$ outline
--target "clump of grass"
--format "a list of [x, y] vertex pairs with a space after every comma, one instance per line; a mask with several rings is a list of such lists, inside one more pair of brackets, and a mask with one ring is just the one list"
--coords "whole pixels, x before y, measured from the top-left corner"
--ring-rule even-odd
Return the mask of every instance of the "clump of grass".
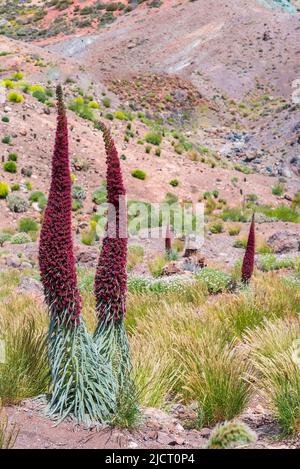
[[1, 335], [5, 343], [5, 364], [0, 366], [0, 395], [2, 402], [6, 405], [15, 404], [26, 398], [33, 397], [46, 392], [48, 388], [49, 380], [47, 354], [47, 350], [44, 331], [39, 327], [38, 319], [28, 318], [25, 321], [22, 317], [17, 318], [13, 316], [13, 312], [19, 307], [24, 307], [18, 313], [28, 311], [28, 305], [26, 308], [23, 301], [27, 301], [30, 305], [33, 311], [37, 310], [34, 300], [23, 297], [16, 297], [6, 304], [7, 311], [3, 314], [0, 325]]
[[3, 166], [4, 171], [11, 173], [16, 173], [17, 171], [17, 166], [15, 162], [9, 160], [4, 163]]
[[228, 234], [231, 236], [236, 236], [240, 233], [241, 229], [241, 226], [239, 225], [230, 225], [228, 228]]
[[216, 221], [209, 224], [209, 231], [213, 234], [219, 234], [223, 232], [224, 230], [224, 226], [222, 222], [220, 221]]
[[258, 264], [258, 268], [263, 271], [266, 272], [283, 269], [292, 269], [294, 266], [294, 260], [290, 258], [284, 257], [286, 258], [279, 258], [275, 256], [277, 255], [271, 254], [265, 254], [260, 257]]
[[204, 425], [209, 425], [231, 419], [240, 413], [244, 409], [248, 402], [250, 395], [250, 385], [246, 378], [249, 371], [249, 365], [245, 359], [245, 357], [237, 347], [234, 341], [228, 343], [224, 338], [220, 330], [214, 327], [209, 330], [207, 327], [200, 336], [197, 343], [192, 343], [189, 352], [184, 360], [184, 366], [188, 368], [188, 372], [185, 374], [186, 384], [185, 386], [191, 396], [198, 402], [199, 410], [199, 415], [198, 419]]
[[32, 232], [36, 232], [39, 230], [39, 226], [35, 219], [28, 218], [23, 218], [19, 220], [18, 225], [18, 230], [21, 232], [27, 233]]
[[78, 116], [84, 119], [91, 121], [95, 121], [95, 116], [93, 111], [89, 106], [87, 102], [85, 101], [83, 97], [80, 96], [76, 98], [69, 104], [69, 109], [76, 113]]
[[284, 434], [299, 433], [300, 425], [300, 384], [299, 361], [299, 343], [300, 325], [299, 320], [292, 321], [290, 320], [281, 320], [274, 323], [269, 321], [266, 322], [263, 327], [250, 332], [246, 335], [246, 340], [251, 350], [250, 357], [256, 372], [255, 386], [258, 392], [264, 396], [277, 417]]
[[159, 146], [160, 145], [162, 141], [162, 137], [161, 134], [151, 133], [147, 133], [144, 138], [146, 142], [151, 144]]
[[272, 194], [278, 196], [282, 196], [285, 190], [285, 188], [284, 184], [280, 183], [277, 183], [276, 185], [272, 187]]
[[130, 245], [128, 248], [128, 253], [127, 268], [129, 272], [133, 270], [138, 264], [142, 263], [144, 256], [144, 250], [142, 246], [138, 245]]
[[9, 424], [9, 423], [8, 419], [3, 410], [1, 410], [1, 401], [0, 404], [0, 449], [12, 449], [15, 445], [19, 433], [19, 429], [17, 425], [13, 423], [14, 424]]
[[163, 269], [167, 262], [166, 257], [162, 255], [158, 255], [153, 258], [149, 260], [148, 265], [149, 270], [152, 275], [152, 276], [156, 278], [161, 276], [162, 272]]
[[226, 208], [222, 211], [221, 216], [221, 218], [225, 221], [243, 222], [247, 222], [248, 218], [240, 207], [234, 207], [230, 208]]
[[256, 210], [262, 213], [269, 218], [272, 218], [286, 222], [300, 223], [300, 215], [296, 208], [294, 208], [284, 205], [280, 205], [276, 207], [262, 206], [258, 206]]

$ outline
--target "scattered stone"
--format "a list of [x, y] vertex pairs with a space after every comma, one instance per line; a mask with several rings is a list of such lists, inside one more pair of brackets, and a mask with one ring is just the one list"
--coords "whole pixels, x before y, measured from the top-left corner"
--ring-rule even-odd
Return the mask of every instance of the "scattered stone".
[[6, 259], [6, 263], [8, 267], [11, 267], [16, 268], [20, 266], [21, 264], [21, 260], [17, 257], [7, 257]]
[[41, 282], [31, 277], [26, 277], [22, 278], [21, 282], [18, 288], [18, 292], [23, 293], [34, 293], [39, 295], [43, 295], [43, 288]]
[[26, 269], [32, 269], [32, 267], [31, 263], [27, 262], [28, 261], [23, 261], [21, 264], [21, 268]]
[[97, 262], [98, 256], [98, 252], [92, 249], [88, 251], [82, 251], [78, 253], [76, 257], [76, 261], [78, 264], [82, 264], [86, 266], [93, 267], [95, 267]]
[[171, 262], [164, 267], [162, 271], [162, 276], [169, 276], [181, 273], [181, 270], [175, 262]]
[[300, 252], [300, 234], [292, 232], [287, 232], [281, 231], [283, 232], [277, 232], [272, 235], [268, 238], [267, 243], [272, 249], [274, 253], [278, 254], [292, 252], [292, 251], [296, 252]]

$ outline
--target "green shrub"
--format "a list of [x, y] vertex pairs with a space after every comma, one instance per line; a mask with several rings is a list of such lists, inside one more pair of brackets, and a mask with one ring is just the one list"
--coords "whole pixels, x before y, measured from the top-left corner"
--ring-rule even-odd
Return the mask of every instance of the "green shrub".
[[3, 137], [1, 141], [2, 141], [2, 143], [6, 144], [10, 144], [11, 142], [11, 137], [8, 135], [7, 135]]
[[247, 222], [248, 218], [247, 217], [240, 208], [236, 207], [232, 207], [234, 208], [225, 208], [222, 212], [220, 216], [225, 221], [243, 222]]
[[165, 194], [164, 202], [169, 204], [170, 205], [174, 204], [178, 202], [178, 196], [169, 192]]
[[145, 135], [145, 141], [148, 143], [159, 146], [161, 144], [162, 140], [162, 136], [159, 134], [151, 133], [149, 133]]
[[151, 146], [147, 145], [145, 148], [145, 152], [148, 154], [150, 154], [151, 150]]
[[86, 199], [86, 192], [81, 186], [77, 185], [73, 185], [72, 190], [72, 198], [77, 200], [81, 200], [81, 201]]
[[29, 206], [27, 201], [24, 199], [15, 194], [9, 194], [7, 198], [7, 205], [9, 209], [13, 212], [20, 213], [25, 212], [27, 211]]
[[33, 90], [32, 96], [36, 98], [39, 102], [44, 103], [47, 101], [47, 96], [45, 92], [40, 90], [35, 90], [34, 92]]
[[19, 220], [18, 224], [18, 228], [19, 232], [23, 232], [27, 233], [32, 232], [37, 232], [39, 229], [38, 223], [33, 219], [29, 218], [23, 218]]
[[241, 229], [241, 226], [235, 225], [233, 225], [228, 228], [228, 232], [230, 236], [236, 236], [240, 233]]
[[111, 121], [114, 119], [114, 115], [111, 113], [106, 113], [105, 117], [107, 117], [105, 118]]
[[72, 211], [76, 211], [82, 208], [83, 206], [82, 202], [81, 201], [76, 199], [72, 199]]
[[32, 202], [38, 202], [39, 198], [42, 196], [44, 196], [44, 193], [40, 191], [35, 191], [31, 193], [29, 197], [29, 201]]
[[223, 232], [224, 231], [224, 227], [222, 222], [220, 221], [214, 221], [216, 222], [212, 222], [209, 226], [209, 229], [211, 233], [215, 234], [219, 234]]
[[78, 116], [84, 119], [92, 121], [95, 121], [95, 116], [92, 109], [91, 109], [81, 96], [73, 100], [69, 105], [69, 109], [76, 113]]
[[3, 116], [1, 119], [2, 122], [5, 123], [9, 123], [9, 121], [10, 121], [8, 116]]
[[250, 443], [255, 442], [257, 438], [256, 434], [246, 425], [243, 422], [231, 421], [229, 422], [225, 422], [221, 424], [214, 428], [209, 438], [206, 448], [209, 449], [231, 449], [238, 445]]
[[141, 263], [142, 263], [144, 256], [144, 249], [142, 246], [138, 245], [130, 245], [128, 248], [128, 257], [127, 268], [130, 273], [133, 270], [135, 266]]
[[44, 210], [45, 206], [46, 208], [47, 203], [47, 199], [45, 195], [41, 195], [38, 199], [38, 206], [40, 210]]
[[24, 101], [24, 97], [20, 94], [15, 91], [13, 91], [8, 94], [8, 98], [9, 102], [18, 103], [22, 103]]
[[282, 196], [285, 190], [285, 188], [284, 184], [280, 183], [276, 184], [276, 185], [272, 187], [272, 194], [278, 196]]
[[165, 257], [166, 256], [158, 255], [157, 256], [148, 261], [148, 267], [150, 272], [154, 278], [160, 277], [162, 273], [162, 271], [167, 262], [167, 261]]
[[300, 221], [300, 217], [299, 213], [295, 208], [289, 207], [285, 205], [279, 205], [279, 206], [272, 208], [274, 207], [264, 206], [259, 206], [257, 207], [257, 211], [261, 212], [269, 218], [273, 218], [286, 222], [290, 222], [299, 223]]
[[115, 117], [120, 120], [124, 120], [128, 121], [129, 120], [133, 120], [133, 116], [129, 113], [125, 111], [116, 111], [114, 114]]
[[12, 236], [11, 241], [12, 244], [24, 244], [29, 243], [32, 241], [30, 236], [26, 233], [22, 232], [20, 233], [16, 233], [16, 234]]
[[99, 109], [100, 107], [98, 102], [94, 101], [90, 101], [88, 104], [88, 108], [89, 107], [93, 109]]
[[15, 183], [11, 185], [11, 191], [16, 191], [20, 190], [20, 185], [19, 183]]
[[8, 161], [4, 163], [3, 166], [4, 171], [11, 173], [16, 173], [17, 169], [17, 166], [15, 162], [13, 161]]
[[14, 88], [14, 84], [12, 80], [6, 79], [4, 79], [1, 83], [2, 86], [4, 86], [4, 88], [8, 89], [12, 89]]
[[110, 98], [106, 97], [105, 96], [102, 100], [102, 103], [105, 108], [109, 108], [111, 106], [111, 102]]
[[93, 202], [95, 202], [98, 206], [107, 202], [107, 193], [106, 189], [102, 187], [102, 188], [97, 189], [93, 192], [92, 197]]
[[14, 81], [18, 81], [22, 80], [24, 75], [23, 74], [21, 71], [18, 71], [14, 73], [11, 78]]
[[0, 247], [4, 247], [3, 246], [5, 242], [10, 241], [11, 237], [11, 234], [10, 233], [0, 232]]
[[173, 187], [177, 187], [179, 185], [179, 181], [177, 179], [173, 179], [168, 183]]
[[5, 182], [0, 182], [0, 199], [4, 199], [8, 196], [9, 192], [9, 185]]
[[293, 259], [289, 258], [278, 258], [273, 254], [265, 254], [260, 257], [258, 264], [258, 268], [263, 271], [266, 272], [283, 269], [290, 269], [294, 267], [294, 263]]
[[155, 150], [155, 155], [159, 157], [161, 156], [161, 150], [162, 149], [158, 148], [156, 149]]
[[12, 161], [16, 162], [18, 158], [18, 157], [17, 153], [13, 152], [11, 152], [10, 154], [9, 152], [8, 159], [10, 161]]
[[231, 276], [225, 273], [215, 269], [207, 267], [205, 267], [195, 274], [196, 279], [205, 285], [208, 290], [210, 294], [216, 294], [226, 290], [231, 287], [232, 281]]
[[132, 171], [131, 174], [133, 177], [141, 180], [145, 180], [146, 178], [146, 174], [143, 170], [137, 169], [136, 169]]
[[234, 169], [243, 173], [244, 174], [251, 174], [253, 172], [251, 168], [245, 165], [241, 164], [236, 164], [234, 167]]

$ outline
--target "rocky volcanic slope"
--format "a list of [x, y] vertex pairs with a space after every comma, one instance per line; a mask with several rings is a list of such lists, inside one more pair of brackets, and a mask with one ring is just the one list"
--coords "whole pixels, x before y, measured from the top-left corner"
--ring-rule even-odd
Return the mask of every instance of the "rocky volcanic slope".
[[[190, 81], [205, 97], [214, 100], [221, 115], [238, 122], [242, 130], [247, 133], [246, 143], [241, 137], [239, 144], [244, 150], [237, 156], [245, 160], [245, 152], [257, 170], [275, 174], [280, 173], [289, 174], [288, 161], [299, 156], [299, 108], [292, 100], [292, 83], [300, 77], [299, 43], [300, 37], [300, 14], [296, 12], [289, 13], [281, 9], [271, 9], [256, 0], [238, 1], [231, 0], [225, 3], [221, 0], [200, 0], [193, 2], [164, 1], [160, 7], [149, 9], [145, 3], [131, 13], [121, 16], [112, 24], [97, 34], [70, 38], [53, 44], [51, 49], [70, 57], [74, 57], [92, 69], [95, 75], [109, 83], [116, 79], [155, 73], [179, 76]], [[136, 80], [129, 80], [130, 91]], [[124, 94], [124, 86], [121, 82], [120, 93]], [[295, 161], [296, 169], [299, 172], [299, 162]]]
[[[80, 117], [77, 112], [68, 111], [72, 170], [77, 184], [87, 192], [82, 206], [74, 211], [74, 228], [80, 237], [80, 230], [88, 225], [92, 214], [97, 209], [92, 194], [100, 186], [105, 174], [105, 156], [101, 136], [94, 124], [100, 118], [110, 125], [121, 157], [130, 200], [162, 201], [169, 191], [181, 200], [200, 201], [206, 191], [218, 191], [214, 216], [220, 214], [223, 204], [240, 205], [250, 196], [262, 204], [278, 205], [290, 203], [299, 188], [299, 107], [287, 94], [292, 91], [282, 77], [285, 73], [290, 80], [296, 79], [299, 66], [298, 49], [299, 16], [268, 9], [257, 2], [227, 2], [199, 0], [195, 2], [166, 1], [158, 8], [148, 8], [147, 2], [130, 13], [120, 15], [111, 26], [100, 33], [60, 40], [43, 47], [0, 37], [1, 79], [11, 79], [17, 70], [24, 76], [13, 82], [13, 89], [22, 94], [24, 101], [20, 103], [9, 102], [10, 88], [0, 87], [1, 131], [0, 151], [2, 158], [0, 181], [21, 185], [19, 195], [28, 199], [30, 192], [38, 190], [47, 194], [56, 115], [53, 96], [42, 102], [27, 86], [40, 84], [51, 95], [57, 82], [63, 82], [67, 107], [74, 105], [74, 100], [83, 100], [89, 115]], [[222, 251], [227, 261], [232, 263], [241, 253], [232, 247], [233, 241], [225, 233], [208, 238], [205, 252], [210, 258]], [[0, 201], [1, 214], [0, 228], [14, 227], [24, 214], [12, 212], [4, 199]], [[279, 230], [289, 229], [288, 224], [276, 221], [261, 224], [259, 229], [264, 238]], [[9, 173], [2, 167], [11, 152], [18, 153], [17, 173]], [[26, 215], [40, 220], [40, 208], [30, 203]], [[147, 133], [162, 134], [160, 146], [147, 142]], [[284, 193], [278, 196], [272, 194], [272, 187], [278, 183], [278, 177], [284, 185]], [[136, 168], [145, 172], [145, 180], [136, 179], [131, 174]], [[299, 231], [298, 225], [290, 224], [291, 232]], [[188, 59], [188, 66], [178, 66]], [[162, 246], [154, 245], [154, 250], [161, 250]]]

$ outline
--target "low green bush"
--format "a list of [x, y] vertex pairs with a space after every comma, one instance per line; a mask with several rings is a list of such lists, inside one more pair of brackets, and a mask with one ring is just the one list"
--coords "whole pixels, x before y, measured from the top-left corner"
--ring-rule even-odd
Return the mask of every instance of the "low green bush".
[[292, 269], [294, 266], [294, 260], [290, 258], [279, 258], [277, 257], [273, 254], [263, 254], [259, 259], [258, 264], [258, 268], [263, 271], [266, 272], [283, 269]]
[[18, 103], [22, 103], [24, 101], [24, 97], [20, 94], [15, 91], [13, 91], [8, 94], [8, 100], [9, 102]]
[[72, 198], [77, 200], [81, 200], [81, 201], [86, 199], [87, 194], [86, 192], [81, 186], [77, 185], [73, 185], [72, 188]]
[[161, 134], [151, 133], [149, 133], [145, 135], [145, 141], [148, 143], [159, 146], [160, 145], [162, 141], [162, 137]]
[[27, 233], [32, 232], [36, 232], [39, 230], [39, 226], [37, 222], [33, 219], [29, 218], [23, 218], [19, 220], [18, 224], [18, 228], [19, 232], [23, 232]]
[[26, 233], [22, 232], [16, 234], [11, 237], [11, 243], [14, 244], [24, 244], [29, 243], [32, 241], [30, 236]]
[[145, 180], [146, 178], [146, 174], [143, 170], [137, 169], [136, 169], [132, 171], [131, 174], [133, 177], [141, 180]]
[[0, 232], [0, 247], [3, 247], [4, 243], [7, 242], [11, 240], [11, 235], [10, 233]]
[[205, 285], [210, 294], [215, 294], [220, 293], [230, 288], [232, 284], [232, 280], [231, 276], [225, 273], [215, 269], [207, 267], [205, 267], [195, 274], [196, 279]]
[[17, 153], [13, 152], [11, 152], [10, 154], [9, 152], [8, 159], [10, 161], [12, 161], [16, 162], [18, 158], [18, 157]]
[[6, 161], [3, 165], [4, 172], [5, 171], [11, 173], [16, 173], [17, 171], [17, 166], [15, 162], [13, 161]]
[[26, 212], [28, 209], [29, 205], [27, 201], [19, 196], [15, 194], [9, 194], [7, 198], [7, 205], [9, 209], [13, 212], [18, 213]]
[[9, 192], [9, 185], [5, 182], [0, 182], [0, 199], [4, 199], [8, 196]]
[[3, 144], [10, 144], [11, 142], [11, 137], [9, 135], [5, 135], [2, 139], [3, 140], [1, 140]]

